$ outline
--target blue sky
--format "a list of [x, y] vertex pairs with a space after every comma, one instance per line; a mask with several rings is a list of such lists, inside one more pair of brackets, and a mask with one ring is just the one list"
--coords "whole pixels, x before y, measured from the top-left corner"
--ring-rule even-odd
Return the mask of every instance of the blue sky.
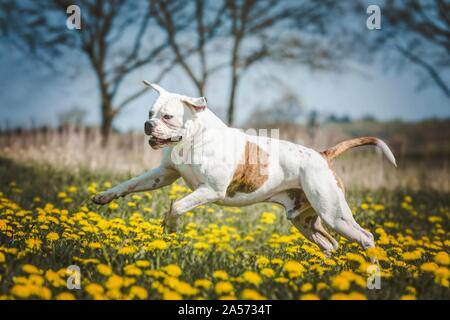
[[[307, 109], [315, 109], [324, 113], [347, 114], [355, 118], [370, 114], [384, 120], [399, 118], [406, 120], [418, 120], [431, 117], [450, 118], [450, 110], [447, 98], [437, 89], [431, 86], [417, 91], [418, 80], [415, 71], [407, 70], [401, 74], [377, 64], [352, 64], [355, 71], [343, 73], [312, 73], [301, 68], [265, 68], [261, 65], [247, 75], [239, 89], [237, 116], [237, 124], [242, 123], [249, 115], [253, 109], [259, 106], [269, 106], [286, 87], [300, 98]], [[69, 76], [63, 72], [54, 73], [32, 61], [17, 54], [0, 56], [0, 123], [3, 128], [7, 119], [11, 126], [30, 126], [32, 120], [37, 125], [48, 124], [57, 125], [57, 114], [78, 105], [88, 111], [87, 122], [94, 125], [99, 122], [99, 103], [96, 80], [89, 69], [79, 69], [74, 76]], [[115, 126], [121, 130], [140, 129], [149, 107], [156, 98], [154, 93], [149, 93], [128, 106], [115, 122]], [[217, 78], [207, 90], [207, 96], [210, 108], [222, 115], [227, 102], [227, 94], [223, 89], [223, 82], [227, 83], [226, 72], [214, 76]], [[194, 95], [196, 91], [180, 70], [175, 70], [160, 83], [168, 89], [175, 92]], [[147, 68], [135, 73], [125, 84], [125, 91], [133, 91], [140, 88], [142, 79], [152, 79], [153, 72]], [[280, 81], [271, 82], [260, 79], [273, 76]]]
[[[248, 117], [254, 108], [267, 107], [276, 102], [280, 95], [287, 90], [298, 96], [308, 110], [315, 109], [322, 113], [331, 113], [359, 118], [369, 114], [383, 120], [398, 118], [413, 121], [432, 117], [445, 118], [450, 117], [449, 100], [433, 85], [417, 91], [420, 69], [410, 64], [402, 74], [379, 63], [365, 64], [350, 61], [346, 72], [324, 73], [313, 73], [301, 67], [277, 67], [263, 63], [258, 65], [245, 75], [238, 92], [236, 115], [236, 125], [242, 124]], [[58, 114], [77, 106], [84, 109], [89, 113], [86, 119], [89, 124], [98, 124], [100, 119], [98, 90], [95, 77], [77, 51], [69, 53], [57, 64], [58, 72], [53, 72], [37, 62], [8, 47], [3, 47], [0, 54], [0, 125], [3, 129], [8, 121], [10, 127], [37, 125], [57, 125]], [[114, 126], [123, 131], [134, 129], [141, 130], [150, 106], [156, 98], [154, 93], [149, 92], [126, 108], [114, 122]], [[220, 115], [224, 115], [228, 92], [228, 71], [215, 74], [206, 92], [210, 108]], [[161, 83], [167, 90], [189, 95], [195, 95], [194, 87], [179, 69], [173, 69]], [[143, 79], [152, 80], [157, 73], [156, 67], [147, 67], [139, 70], [127, 79], [118, 101], [127, 93], [133, 92], [141, 88]]]

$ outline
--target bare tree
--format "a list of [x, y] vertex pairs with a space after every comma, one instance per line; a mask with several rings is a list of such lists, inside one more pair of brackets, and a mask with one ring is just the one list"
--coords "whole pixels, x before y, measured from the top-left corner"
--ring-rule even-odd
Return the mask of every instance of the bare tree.
[[274, 61], [278, 62], [293, 61], [298, 65], [302, 65], [316, 69], [325, 69], [331, 67], [339, 52], [330, 43], [328, 47], [324, 41], [313, 37], [317, 34], [326, 35], [328, 29], [327, 25], [332, 25], [333, 17], [329, 13], [335, 10], [333, 14], [338, 15], [342, 6], [338, 2], [325, 0], [314, 2], [309, 1], [249, 0], [225, 0], [229, 22], [228, 34], [231, 38], [230, 65], [230, 93], [228, 105], [228, 122], [233, 123], [235, 115], [235, 103], [238, 86], [244, 72], [257, 63], [264, 61]]
[[150, 0], [152, 8], [151, 12], [165, 34], [169, 46], [173, 52], [176, 61], [195, 86], [200, 96], [204, 94], [205, 88], [208, 78], [215, 72], [225, 66], [222, 64], [212, 66], [208, 64], [208, 58], [209, 54], [208, 49], [210, 43], [217, 38], [220, 33], [224, 21], [225, 5], [219, 1], [196, 0], [193, 2], [189, 2], [181, 0]]
[[[96, 77], [99, 91], [102, 120], [101, 129], [104, 146], [107, 142], [111, 131], [113, 121], [120, 112], [133, 101], [144, 93], [145, 89], [140, 90], [118, 101], [118, 93], [125, 79], [135, 70], [145, 65], [153, 63], [162, 63], [166, 58], [164, 51], [167, 47], [167, 42], [163, 41], [157, 42], [157, 38], [150, 33], [156, 27], [149, 13], [150, 8], [147, 4], [136, 1], [118, 0], [105, 1], [101, 0], [82, 0], [76, 2], [81, 10], [81, 30], [70, 30], [64, 25], [67, 17], [66, 8], [73, 2], [66, 0], [26, 1], [17, 1], [3, 0], [2, 6], [7, 17], [7, 24], [2, 23], [3, 34], [17, 47], [29, 53], [49, 66], [54, 66], [56, 61], [65, 61], [61, 59], [65, 53], [75, 50], [86, 58]], [[168, 64], [167, 68], [156, 78], [160, 78], [173, 64]]]
[[[442, 0], [390, 0], [381, 8], [382, 20], [381, 29], [370, 33], [359, 34], [359, 43], [363, 44], [368, 41], [367, 48], [369, 52], [379, 53], [385, 62], [391, 66], [393, 61], [401, 68], [414, 64], [424, 71], [425, 76], [422, 80], [422, 85], [433, 84], [443, 92], [446, 97], [450, 99], [450, 89], [449, 85], [450, 77], [450, 2]], [[364, 12], [364, 6], [360, 3], [356, 8], [357, 12]]]
[[[326, 20], [332, 20], [329, 12], [342, 6], [335, 1], [325, 0], [317, 2], [305, 1], [270, 0], [196, 0], [194, 4], [178, 0], [150, 0], [156, 9], [152, 11], [159, 24], [165, 31], [169, 45], [182, 69], [192, 81], [200, 94], [204, 94], [205, 88], [213, 73], [226, 68], [230, 71], [227, 117], [229, 124], [233, 124], [235, 116], [235, 106], [238, 87], [245, 72], [258, 63], [267, 60], [278, 62], [291, 61], [314, 68], [325, 68], [329, 66], [337, 51], [333, 51], [331, 46], [327, 46], [313, 38], [311, 34], [326, 33]], [[191, 51], [196, 53], [197, 61], [193, 61]], [[307, 33], [308, 37], [302, 37]]]

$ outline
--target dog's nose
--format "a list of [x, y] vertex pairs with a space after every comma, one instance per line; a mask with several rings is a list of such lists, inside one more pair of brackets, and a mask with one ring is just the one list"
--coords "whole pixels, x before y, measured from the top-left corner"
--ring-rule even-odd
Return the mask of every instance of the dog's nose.
[[154, 122], [150, 120], [149, 120], [145, 122], [144, 126], [144, 130], [146, 135], [151, 135], [152, 133], [152, 131], [155, 126]]

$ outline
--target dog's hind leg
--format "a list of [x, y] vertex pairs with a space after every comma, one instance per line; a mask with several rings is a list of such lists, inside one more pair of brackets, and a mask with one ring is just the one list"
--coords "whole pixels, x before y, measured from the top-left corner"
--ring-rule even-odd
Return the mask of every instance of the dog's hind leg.
[[304, 172], [301, 178], [301, 183], [306, 196], [309, 202], [319, 216], [325, 223], [329, 227], [347, 239], [359, 243], [365, 249], [371, 248], [375, 246], [373, 234], [363, 229], [354, 219], [351, 211], [345, 199], [344, 193], [339, 187], [335, 178], [331, 170], [326, 167], [320, 167], [313, 170], [308, 170]]
[[332, 251], [338, 249], [338, 242], [326, 231], [321, 222], [321, 220], [312, 208], [307, 200], [305, 195], [301, 189], [291, 189], [272, 196], [268, 201], [274, 202], [280, 204], [285, 208], [287, 217], [300, 232], [310, 241], [314, 243], [328, 256], [330, 255]]
[[322, 251], [327, 257], [331, 257], [331, 252], [338, 249], [338, 243], [325, 229], [320, 218], [317, 214], [312, 207], [310, 207], [298, 215], [293, 219], [291, 221], [294, 225], [307, 239], [316, 244], [317, 244]]

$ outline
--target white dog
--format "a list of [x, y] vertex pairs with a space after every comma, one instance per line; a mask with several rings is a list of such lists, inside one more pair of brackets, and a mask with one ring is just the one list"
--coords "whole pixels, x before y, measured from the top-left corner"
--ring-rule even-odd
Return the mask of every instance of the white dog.
[[248, 135], [237, 129], [228, 127], [209, 109], [205, 98], [194, 98], [171, 93], [157, 85], [144, 81], [146, 85], [150, 86], [158, 92], [159, 96], [149, 113], [149, 120], [145, 122], [145, 131], [150, 137], [149, 144], [153, 149], [164, 148], [162, 161], [159, 167], [96, 195], [92, 200], [98, 204], [104, 204], [134, 192], [154, 190], [170, 184], [181, 177], [194, 192], [174, 202], [170, 210], [164, 217], [165, 230], [171, 232], [175, 230], [178, 216], [200, 205], [211, 203], [234, 206], [243, 206], [261, 202], [270, 202], [280, 204], [285, 208], [287, 217], [306, 238], [318, 245], [326, 255], [337, 249], [339, 243], [325, 230], [324, 225], [351, 241], [356, 241], [365, 249], [374, 247], [374, 238], [372, 234], [361, 227], [354, 219], [345, 198], [343, 184], [331, 167], [332, 160], [347, 149], [362, 145], [375, 145], [379, 147], [391, 163], [396, 165], [394, 156], [386, 144], [379, 139], [371, 137], [359, 138], [345, 141], [325, 151], [320, 152], [289, 142], [271, 138]]

